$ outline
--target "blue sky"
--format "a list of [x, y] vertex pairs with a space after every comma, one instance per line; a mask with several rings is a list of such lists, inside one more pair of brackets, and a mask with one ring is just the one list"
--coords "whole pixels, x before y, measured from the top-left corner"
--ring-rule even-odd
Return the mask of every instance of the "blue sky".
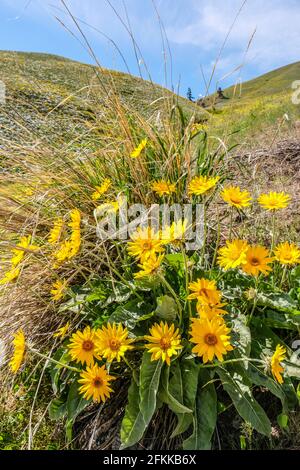
[[[124, 71], [128, 68], [131, 73], [147, 78], [149, 69], [153, 82], [179, 89], [184, 96], [189, 85], [195, 97], [205, 93], [206, 87], [205, 82], [209, 82], [216, 58], [222, 50], [212, 82], [211, 90], [218, 85], [223, 87], [241, 80], [246, 80], [286, 64], [300, 60], [300, 0], [247, 0], [241, 10], [244, 0], [64, 0], [79, 22], [101, 64], [105, 67]], [[61, 0], [0, 0], [0, 48], [4, 50], [15, 50], [53, 53], [92, 64], [93, 60], [79, 39], [79, 34]], [[159, 22], [154, 6], [154, 2], [159, 13], [163, 26], [163, 42]], [[130, 34], [131, 29], [139, 49], [135, 52]], [[124, 58], [124, 60], [112, 42], [116, 43]], [[56, 17], [72, 32], [63, 27]], [[231, 34], [223, 45], [229, 30]], [[164, 41], [167, 36], [169, 45]], [[114, 11], [118, 11], [119, 19]], [[252, 37], [249, 50], [248, 45]], [[169, 50], [170, 46], [172, 65]]]

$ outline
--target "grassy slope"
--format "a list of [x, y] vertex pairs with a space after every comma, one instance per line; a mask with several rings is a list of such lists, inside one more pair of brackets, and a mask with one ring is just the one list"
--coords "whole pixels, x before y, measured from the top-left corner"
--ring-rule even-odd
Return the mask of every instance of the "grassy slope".
[[[142, 110], [147, 117], [156, 115], [161, 106], [161, 97], [175, 97], [172, 93], [159, 86], [124, 73], [106, 70], [100, 71], [95, 67], [52, 55], [36, 53], [27, 53], [0, 51], [0, 79], [6, 84], [6, 105], [0, 105], [0, 138], [5, 138], [17, 140], [33, 141], [37, 138], [49, 138], [52, 142], [54, 137], [61, 138], [66, 142], [81, 134], [86, 133], [94, 119], [95, 114], [104, 113], [109, 105], [108, 99], [113, 86], [124, 103], [135, 109]], [[179, 97], [178, 101], [186, 113], [194, 112], [194, 106], [186, 100]]]
[[[291, 86], [295, 80], [299, 80], [300, 74], [300, 61], [273, 71], [237, 86], [226, 89], [223, 93], [230, 99], [222, 101], [217, 101], [213, 111], [213, 116], [210, 122], [210, 127], [212, 131], [223, 137], [229, 134], [237, 132], [231, 140], [235, 143], [243, 141], [247, 145], [256, 146], [257, 144], [262, 145], [268, 140], [273, 138], [269, 134], [269, 130], [273, 130], [275, 137], [281, 134], [284, 136], [296, 120], [300, 119], [300, 106], [292, 103], [292, 95], [294, 91]], [[288, 122], [283, 116], [288, 115]]]

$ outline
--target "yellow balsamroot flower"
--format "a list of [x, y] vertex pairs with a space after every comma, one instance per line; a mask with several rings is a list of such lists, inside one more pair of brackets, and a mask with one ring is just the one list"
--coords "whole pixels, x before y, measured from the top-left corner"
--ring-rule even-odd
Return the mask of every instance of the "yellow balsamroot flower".
[[276, 349], [271, 359], [271, 366], [272, 374], [279, 384], [282, 384], [283, 382], [282, 374], [284, 370], [284, 368], [281, 363], [286, 357], [286, 348], [280, 345], [277, 345]]
[[228, 313], [223, 308], [225, 304], [218, 304], [211, 306], [202, 304], [201, 302], [198, 302], [196, 308], [198, 313], [200, 317], [200, 319], [206, 319], [211, 320], [216, 317], [223, 321], [223, 315], [225, 315]]
[[246, 263], [246, 256], [248, 249], [249, 251], [249, 246], [247, 241], [239, 240], [235, 240], [231, 241], [227, 240], [226, 242], [226, 246], [222, 247], [219, 251], [218, 262], [221, 267], [225, 270], [233, 269], [241, 266]]
[[79, 384], [83, 384], [79, 387], [79, 393], [83, 395], [86, 400], [88, 400], [92, 398], [94, 402], [105, 402], [107, 398], [110, 398], [110, 395], [113, 391], [110, 385], [111, 380], [112, 381], [116, 379], [109, 375], [104, 365], [100, 368], [96, 363], [90, 367], [87, 367], [85, 371], [81, 372], [80, 377], [78, 381]]
[[164, 255], [153, 255], [143, 261], [143, 263], [138, 265], [141, 269], [140, 271], [134, 274], [134, 278], [136, 279], [140, 279], [154, 275], [159, 269], [161, 266], [162, 262], [164, 258]]
[[68, 321], [65, 325], [59, 328], [58, 329], [53, 335], [53, 337], [61, 338], [62, 340], [66, 336], [68, 332], [70, 327], [70, 323]]
[[31, 244], [31, 235], [27, 236], [24, 236], [20, 238], [20, 242], [16, 244], [16, 248], [12, 249], [12, 252], [13, 256], [11, 259], [11, 263], [13, 266], [17, 266], [21, 262], [28, 251], [30, 252], [34, 252], [38, 250], [39, 248], [38, 246]]
[[50, 232], [48, 237], [48, 241], [50, 245], [54, 245], [58, 242], [59, 242], [62, 232], [64, 223], [64, 221], [62, 217], [59, 217], [54, 223], [53, 227]]
[[16, 267], [12, 267], [11, 269], [4, 274], [4, 276], [0, 281], [0, 285], [4, 285], [9, 283], [13, 281], [18, 278], [20, 273], [20, 269]]
[[206, 193], [210, 190], [215, 187], [218, 182], [220, 178], [219, 176], [213, 177], [203, 176], [200, 176], [193, 178], [189, 184], [188, 188], [189, 196], [194, 195], [198, 196], [202, 195]]
[[176, 192], [176, 185], [169, 182], [170, 181], [166, 181], [160, 180], [162, 181], [157, 181], [152, 184], [152, 190], [156, 193], [161, 197], [166, 195], [170, 195], [175, 192]]
[[24, 359], [26, 347], [25, 335], [21, 329], [16, 333], [14, 334], [13, 345], [14, 349], [13, 356], [9, 364], [10, 367], [13, 373], [17, 373], [21, 366]]
[[211, 320], [194, 318], [192, 319], [191, 336], [191, 342], [196, 344], [192, 351], [199, 356], [203, 358], [203, 362], [206, 363], [213, 360], [215, 356], [222, 362], [223, 360], [223, 356], [227, 354], [227, 352], [233, 350], [233, 348], [230, 343], [230, 335], [229, 337], [230, 330], [226, 325], [222, 319], [216, 317]]
[[259, 204], [265, 209], [269, 211], [274, 211], [286, 208], [289, 204], [291, 200], [290, 196], [287, 194], [283, 192], [279, 193], [275, 192], [271, 192], [268, 194], [261, 194], [259, 198], [258, 199]]
[[89, 366], [94, 363], [94, 358], [99, 359], [101, 358], [95, 350], [96, 348], [96, 342], [95, 331], [88, 326], [82, 331], [73, 332], [69, 346], [69, 350], [72, 360], [79, 362], [82, 364], [86, 363]]
[[106, 359], [110, 362], [114, 360], [120, 361], [124, 356], [127, 350], [133, 349], [133, 346], [131, 346], [132, 340], [128, 338], [128, 330], [121, 325], [123, 324], [108, 323], [107, 327], [104, 326], [100, 329], [96, 331], [96, 352], [102, 357]]
[[57, 280], [57, 281], [53, 283], [53, 287], [51, 291], [49, 292], [52, 294], [52, 298], [54, 301], [58, 301], [59, 300], [63, 297], [68, 285], [67, 281], [63, 280]]
[[142, 151], [146, 148], [147, 144], [147, 139], [145, 139], [140, 142], [140, 144], [130, 153], [131, 158], [137, 158], [141, 155]]
[[97, 205], [96, 211], [98, 211], [98, 210], [102, 213], [108, 213], [106, 214], [112, 213], [116, 213], [119, 211], [120, 207], [120, 205], [118, 201], [107, 201], [102, 204], [98, 206]]
[[81, 243], [81, 215], [79, 209], [73, 209], [70, 214], [71, 220], [68, 225], [71, 229], [71, 234], [69, 239], [62, 242], [58, 250], [54, 254], [54, 258], [57, 260], [54, 264], [54, 268], [58, 268], [62, 263], [69, 259], [71, 259], [77, 255], [80, 249]]
[[100, 186], [95, 186], [95, 191], [92, 195], [92, 199], [95, 201], [99, 200], [101, 197], [103, 195], [107, 192], [110, 187], [112, 183], [110, 179], [106, 178]]
[[166, 245], [170, 244], [175, 245], [180, 245], [180, 244], [184, 239], [185, 234], [187, 229], [187, 224], [188, 224], [187, 220], [181, 221], [183, 220], [178, 220], [180, 221], [174, 222], [169, 226], [165, 227], [162, 231], [161, 238], [162, 244]]
[[203, 278], [189, 284], [189, 289], [193, 293], [188, 296], [188, 300], [197, 299], [199, 303], [206, 305], [214, 305], [219, 304], [222, 296], [221, 292], [217, 289], [215, 280], [211, 281]]
[[149, 227], [143, 228], [139, 227], [135, 233], [131, 237], [132, 241], [128, 242], [128, 246], [127, 249], [129, 254], [134, 257], [140, 259], [142, 263], [146, 260], [151, 257], [157, 253], [161, 253], [165, 250], [163, 249], [161, 240], [158, 233], [155, 233], [153, 229]]
[[266, 275], [273, 269], [268, 265], [273, 262], [273, 258], [269, 257], [269, 253], [267, 249], [262, 246], [258, 245], [259, 246], [250, 246], [246, 254], [246, 263], [242, 265], [242, 270], [246, 273], [253, 276], [257, 276], [261, 273]]
[[223, 200], [231, 206], [241, 209], [249, 206], [252, 199], [249, 192], [247, 191], [243, 191], [237, 186], [231, 186], [227, 188], [226, 188], [221, 192], [221, 196]]
[[150, 335], [144, 337], [150, 343], [144, 346], [150, 351], [148, 352], [152, 354], [151, 361], [156, 361], [162, 359], [162, 361], [167, 363], [167, 365], [170, 365], [170, 358], [175, 355], [175, 357], [182, 348], [181, 339], [178, 327], [175, 331], [174, 323], [169, 327], [167, 323], [161, 322], [160, 324], [156, 323], [150, 328]]
[[275, 258], [280, 264], [285, 265], [291, 265], [295, 264], [300, 263], [300, 249], [294, 244], [290, 244], [287, 242], [279, 244], [276, 248], [274, 252]]

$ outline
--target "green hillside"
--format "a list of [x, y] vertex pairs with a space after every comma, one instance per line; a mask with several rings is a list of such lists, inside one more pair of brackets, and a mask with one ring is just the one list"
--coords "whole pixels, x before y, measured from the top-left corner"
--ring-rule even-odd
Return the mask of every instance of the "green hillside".
[[[89, 133], [97, 114], [97, 123], [103, 119], [103, 133], [107, 122], [106, 116], [114, 90], [123, 104], [137, 110], [146, 117], [156, 117], [158, 111], [161, 107], [162, 98], [176, 99], [187, 114], [194, 111], [194, 106], [184, 99], [174, 95], [169, 91], [148, 81], [122, 73], [108, 70], [104, 70], [61, 57], [46, 54], [0, 51], [0, 79], [6, 84], [6, 105], [0, 105], [0, 137], [11, 140], [34, 141], [38, 138], [46, 139], [52, 142], [57, 138], [69, 141], [81, 134]], [[101, 128], [96, 130], [101, 133]]]
[[243, 83], [242, 86], [231, 87], [225, 90], [225, 95], [231, 98], [235, 96], [244, 99], [255, 99], [259, 97], [281, 93], [284, 91], [288, 94], [292, 92], [291, 86], [294, 81], [300, 79], [300, 62], [296, 62], [296, 63], [285, 66], [270, 72], [259, 77]]

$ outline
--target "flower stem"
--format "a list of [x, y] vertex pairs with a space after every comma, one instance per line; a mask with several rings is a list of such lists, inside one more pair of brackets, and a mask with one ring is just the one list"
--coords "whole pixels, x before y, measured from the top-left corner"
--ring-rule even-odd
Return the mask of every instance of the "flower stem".
[[275, 211], [272, 216], [272, 237], [271, 250], [272, 252], [275, 246], [276, 240], [275, 236], [276, 222], [276, 218]]
[[35, 349], [34, 348], [30, 348], [30, 351], [37, 355], [38, 356], [44, 359], [62, 367], [65, 368], [74, 372], [80, 373], [81, 371], [81, 370], [76, 368], [60, 362], [52, 358], [41, 353]]

